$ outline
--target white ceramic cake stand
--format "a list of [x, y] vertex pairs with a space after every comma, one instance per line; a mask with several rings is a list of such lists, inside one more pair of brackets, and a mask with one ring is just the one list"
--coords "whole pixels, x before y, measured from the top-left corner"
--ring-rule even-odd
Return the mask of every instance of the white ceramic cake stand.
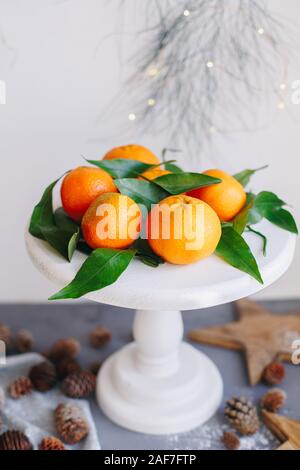
[[[223, 387], [221, 376], [213, 362], [205, 355], [183, 341], [183, 323], [180, 311], [210, 307], [225, 303], [254, 294], [263, 288], [257, 281], [226, 264], [213, 255], [208, 259], [192, 265], [184, 266], [177, 266], [166, 264], [155, 269], [146, 266], [135, 260], [115, 284], [97, 292], [86, 295], [87, 299], [106, 304], [137, 309], [133, 327], [135, 341], [109, 357], [104, 363], [98, 376], [97, 395], [100, 406], [106, 415], [115, 423], [134, 431], [156, 434], [175, 433], [189, 430], [200, 425], [206, 421], [215, 413], [221, 402]], [[268, 237], [269, 243], [267, 257], [262, 256], [261, 238], [249, 233], [246, 237], [258, 261], [266, 287], [279, 278], [288, 268], [292, 260], [295, 247], [295, 236], [264, 221], [256, 227]], [[44, 242], [34, 238], [27, 233], [26, 240], [28, 252], [35, 265], [42, 273], [62, 287], [71, 281], [86, 256], [76, 252], [71, 263], [67, 262]]]

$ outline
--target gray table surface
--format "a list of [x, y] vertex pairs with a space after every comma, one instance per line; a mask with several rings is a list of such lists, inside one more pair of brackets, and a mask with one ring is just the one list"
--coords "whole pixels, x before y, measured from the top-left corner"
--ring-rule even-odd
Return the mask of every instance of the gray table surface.
[[[30, 329], [36, 340], [35, 350], [43, 351], [59, 338], [72, 336], [79, 339], [82, 346], [80, 361], [84, 367], [95, 361], [101, 360], [130, 341], [131, 337], [131, 328], [134, 312], [130, 310], [91, 303], [79, 303], [75, 305], [68, 303], [62, 304], [55, 303], [42, 305], [0, 305], [0, 322], [8, 324], [14, 332], [22, 328]], [[227, 425], [222, 413], [224, 402], [215, 417], [205, 425], [193, 431], [176, 435], [160, 436], [152, 436], [131, 432], [113, 424], [104, 416], [93, 398], [91, 405], [102, 448], [108, 450], [142, 449], [146, 450], [177, 449], [182, 450], [223, 449], [220, 438]], [[268, 387], [261, 383], [254, 388], [249, 386], [243, 357], [241, 353], [195, 344], [195, 347], [204, 352], [216, 363], [223, 377], [224, 383], [224, 401], [234, 394], [241, 394], [251, 397], [256, 403]], [[235, 318], [232, 304], [208, 309], [183, 312], [185, 331], [195, 328], [226, 323]], [[286, 365], [286, 378], [281, 387], [287, 392], [287, 402], [283, 412], [296, 419], [300, 419], [300, 366]], [[275, 449], [278, 443], [263, 426], [256, 436], [242, 439], [242, 449]], [[104, 325], [112, 331], [113, 338], [111, 343], [100, 351], [91, 348], [88, 341], [88, 334], [95, 325]], [[300, 311], [300, 300], [296, 301], [266, 302], [266, 306], [275, 312]]]

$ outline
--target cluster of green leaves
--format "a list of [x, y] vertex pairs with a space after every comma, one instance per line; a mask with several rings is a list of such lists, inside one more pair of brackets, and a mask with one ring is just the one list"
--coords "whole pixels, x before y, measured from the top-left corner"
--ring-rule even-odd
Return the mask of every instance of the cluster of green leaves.
[[137, 203], [142, 204], [150, 210], [151, 205], [156, 204], [165, 198], [171, 195], [175, 195], [190, 191], [198, 188], [214, 184], [221, 183], [220, 179], [197, 173], [191, 173], [181, 172], [179, 173], [172, 173], [161, 176], [152, 181], [148, 181], [140, 179], [128, 178], [116, 179], [115, 183], [121, 193], [126, 195], [133, 199]]
[[[112, 160], [87, 160], [87, 162], [96, 166], [106, 171], [115, 179], [115, 183], [121, 193], [127, 195], [139, 204], [142, 204], [149, 209], [154, 204], [169, 196], [178, 194], [209, 185], [220, 183], [220, 179], [197, 173], [190, 173], [182, 171], [178, 166], [173, 164], [173, 160], [167, 162], [163, 162], [157, 165], [147, 164], [138, 161], [123, 159], [116, 159]], [[161, 166], [164, 165], [166, 169], [173, 172], [159, 177], [154, 180], [150, 181], [146, 178], [140, 179], [136, 178], [148, 170]]]
[[161, 166], [163, 166], [170, 171], [177, 172], [183, 172], [178, 166], [174, 164], [175, 160], [171, 160], [162, 162], [157, 164], [149, 164], [134, 160], [124, 159], [102, 160], [94, 160], [86, 159], [87, 162], [99, 168], [104, 170], [108, 173], [114, 178], [135, 178], [137, 177], [146, 171], [154, 168], [158, 168]]
[[[263, 282], [256, 260], [249, 246], [246, 242], [242, 235], [246, 231], [253, 233], [262, 238], [263, 246], [263, 254], [266, 255], [267, 243], [267, 239], [265, 235], [252, 227], [264, 218], [283, 229], [298, 234], [297, 226], [291, 213], [283, 208], [286, 204], [273, 193], [268, 191], [263, 191], [256, 195], [252, 192], [247, 193], [247, 200], [245, 206], [231, 223], [222, 224], [222, 234], [221, 239], [216, 251], [217, 255], [236, 268], [247, 273], [261, 283]], [[252, 175], [258, 171], [267, 167], [263, 167], [253, 170], [247, 169], [233, 176], [244, 186], [248, 184]]]
[[55, 186], [59, 180], [56, 180], [47, 187], [43, 194], [41, 199], [34, 209], [32, 215], [29, 227], [29, 231], [33, 236], [46, 241], [67, 260], [71, 261], [74, 252], [80, 237], [80, 227], [70, 219], [67, 216], [61, 208], [54, 212], [53, 211], [52, 193]]
[[[59, 179], [47, 186], [40, 201], [34, 208], [30, 222], [29, 231], [32, 235], [46, 241], [70, 262], [76, 249], [88, 255], [72, 282], [50, 298], [52, 300], [80, 297], [90, 292], [101, 289], [115, 282], [126, 269], [134, 257], [151, 267], [157, 267], [164, 261], [152, 251], [146, 239], [139, 239], [128, 250], [104, 249], [93, 250], [82, 240], [80, 225], [69, 218], [62, 208], [53, 211], [53, 190]], [[263, 283], [256, 260], [250, 248], [243, 237], [244, 231], [250, 231], [262, 237], [264, 253], [267, 245], [266, 237], [258, 231], [254, 230], [252, 226], [264, 218], [284, 229], [298, 234], [296, 224], [291, 214], [283, 208], [286, 204], [273, 193], [264, 191], [256, 195], [248, 192], [246, 205], [232, 222], [222, 224], [222, 234], [221, 239], [216, 250], [216, 254], [229, 264], [255, 278], [258, 282]], [[115, 179], [115, 183], [120, 192], [130, 197], [138, 203], [143, 205], [149, 210], [152, 205], [171, 195], [180, 194], [198, 188], [220, 183], [220, 179], [197, 173], [191, 173], [185, 172], [171, 161], [161, 163], [172, 173], [158, 177], [154, 180], [150, 181], [145, 178], [137, 179], [143, 172], [160, 165], [151, 165], [132, 160], [117, 159], [110, 161], [103, 161], [86, 160], [90, 163], [105, 170]], [[262, 168], [255, 170], [246, 170], [233, 176], [244, 186], [247, 186], [252, 175]]]
[[[115, 282], [127, 267], [134, 257], [151, 267], [157, 267], [164, 261], [152, 251], [147, 241], [142, 239], [137, 240], [131, 249], [126, 250], [104, 249], [91, 250], [81, 237], [80, 225], [69, 218], [62, 208], [53, 211], [53, 191], [58, 179], [47, 187], [40, 201], [34, 208], [29, 227], [29, 232], [34, 236], [46, 241], [57, 251], [70, 262], [76, 248], [89, 256], [86, 260], [71, 283], [49, 299], [53, 300], [79, 297], [89, 292], [103, 288]], [[171, 161], [163, 163], [166, 168], [172, 169], [173, 173], [157, 178], [154, 182], [143, 179], [136, 179], [140, 174], [158, 165], [145, 164], [138, 161], [117, 159], [110, 161], [88, 161], [111, 174], [120, 192], [129, 196], [138, 203], [143, 205], [149, 210], [152, 205], [171, 195], [178, 194], [200, 187], [219, 183], [221, 180], [196, 173], [185, 173]]]

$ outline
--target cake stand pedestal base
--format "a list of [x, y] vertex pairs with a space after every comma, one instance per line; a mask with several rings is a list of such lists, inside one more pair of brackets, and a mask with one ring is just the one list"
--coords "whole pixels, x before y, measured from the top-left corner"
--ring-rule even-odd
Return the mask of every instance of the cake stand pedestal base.
[[165, 311], [137, 310], [135, 317], [133, 330], [135, 342], [130, 344], [108, 358], [103, 365], [99, 373], [97, 384], [97, 395], [98, 401], [104, 413], [114, 422], [124, 427], [134, 431], [153, 434], [167, 434], [188, 431], [206, 422], [216, 411], [222, 399], [223, 385], [220, 374], [213, 362], [206, 356], [188, 344], [182, 342], [183, 332], [183, 325], [181, 313], [177, 311]]

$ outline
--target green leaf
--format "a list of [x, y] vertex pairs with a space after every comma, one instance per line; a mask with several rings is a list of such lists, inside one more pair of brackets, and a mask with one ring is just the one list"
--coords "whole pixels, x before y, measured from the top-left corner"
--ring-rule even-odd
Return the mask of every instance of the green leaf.
[[134, 257], [136, 251], [132, 249], [128, 250], [119, 250], [105, 248], [94, 250], [80, 268], [72, 282], [57, 293], [51, 296], [49, 300], [58, 300], [72, 298], [78, 298], [86, 294], [103, 288], [114, 283], [126, 269]]
[[69, 240], [68, 245], [68, 260], [71, 261], [74, 253], [77, 247], [79, 239], [80, 239], [80, 230], [78, 227], [78, 231], [74, 233], [73, 234]]
[[77, 232], [77, 229], [80, 228], [80, 224], [78, 224], [69, 217], [66, 213], [62, 207], [61, 207], [56, 210], [54, 214], [54, 218], [56, 226], [62, 230], [70, 233], [74, 233]]
[[136, 258], [138, 259], [144, 264], [148, 266], [153, 268], [157, 268], [160, 264], [161, 263], [157, 263], [153, 258], [147, 256], [141, 255], [137, 255]]
[[71, 219], [65, 212], [63, 208], [58, 208], [54, 214], [54, 220], [56, 225], [54, 226], [43, 229], [43, 233], [45, 238], [52, 247], [53, 247], [70, 262], [76, 249], [80, 238], [81, 232], [80, 225]]
[[202, 187], [220, 183], [222, 180], [210, 176], [198, 173], [191, 173], [181, 172], [183, 173], [170, 174], [164, 175], [159, 177], [154, 180], [155, 184], [166, 190], [169, 194], [174, 195], [180, 194], [195, 189]]
[[174, 160], [171, 160], [166, 162], [162, 162], [158, 164], [147, 164], [139, 161], [126, 159], [116, 159], [112, 160], [86, 160], [87, 162], [100, 168], [104, 170], [108, 173], [114, 178], [134, 178], [140, 175], [146, 171], [164, 165], [166, 169], [169, 169], [169, 171], [177, 172], [182, 171], [177, 166], [173, 164]]
[[87, 162], [100, 168], [104, 170], [108, 173], [114, 178], [133, 178], [138, 176], [149, 169], [160, 165], [147, 164], [139, 161], [126, 159], [114, 159], [112, 160], [86, 160]]
[[292, 215], [289, 211], [286, 210], [281, 208], [281, 209], [266, 212], [265, 214], [265, 218], [274, 224], [285, 230], [286, 230], [295, 234], [298, 234], [298, 229], [295, 221]]
[[263, 250], [263, 255], [266, 256], [267, 250], [267, 245], [268, 241], [266, 236], [260, 232], [256, 230], [254, 230], [251, 226], [247, 226], [247, 231], [255, 234], [261, 238], [262, 238], [263, 243], [263, 247], [262, 252]]
[[88, 245], [87, 244], [84, 240], [80, 239], [78, 242], [77, 246], [77, 250], [87, 255], [90, 255], [92, 253], [93, 249]]
[[257, 196], [253, 193], [250, 192], [245, 194], [247, 195], [247, 200], [246, 204], [249, 205], [250, 208], [248, 214], [248, 223], [252, 225], [259, 223], [262, 219], [263, 218], [255, 208], [254, 205], [256, 197]]
[[234, 228], [233, 227], [233, 223], [231, 222], [221, 222], [221, 225], [222, 229], [228, 227]]
[[80, 236], [80, 230], [78, 226], [75, 232], [73, 233], [62, 230], [54, 225], [52, 226], [42, 227], [42, 233], [45, 240], [68, 261], [71, 261], [72, 257], [77, 246], [78, 241]]
[[233, 223], [233, 227], [235, 231], [241, 235], [244, 231], [247, 225], [249, 216], [249, 212], [251, 208], [252, 207], [248, 205], [234, 218]]
[[252, 210], [255, 199], [255, 195], [252, 193], [247, 193], [247, 198], [246, 203], [244, 207], [237, 215], [234, 219], [232, 223], [233, 228], [241, 235], [242, 235], [247, 225], [249, 220], [250, 212]]
[[45, 190], [39, 203], [35, 206], [32, 214], [30, 223], [29, 227], [29, 231], [33, 236], [44, 240], [44, 236], [41, 230], [46, 227], [53, 226], [54, 224], [52, 197], [53, 190], [60, 178], [49, 185]]
[[257, 263], [253, 254], [252, 253], [250, 248], [246, 242], [240, 234], [236, 232], [233, 228], [229, 227], [223, 227], [221, 239], [218, 245], [216, 250], [216, 254], [229, 264], [238, 269], [248, 274], [254, 278], [263, 285], [263, 281], [261, 277]]
[[179, 166], [172, 163], [164, 163], [164, 165], [165, 169], [173, 173], [180, 173], [184, 172]]
[[256, 197], [254, 203], [254, 208], [261, 216], [266, 217], [267, 214], [281, 208], [282, 206], [286, 205], [286, 203], [277, 197], [277, 195], [272, 192], [266, 191], [261, 191]]
[[53, 215], [53, 207], [52, 196], [54, 187], [59, 180], [59, 178], [46, 188], [40, 201], [34, 208], [29, 227], [29, 232], [36, 237], [46, 241], [67, 260], [70, 261], [76, 248], [80, 235], [80, 227], [74, 222], [69, 219], [62, 209], [58, 209]]
[[253, 205], [255, 201], [256, 196], [257, 195], [251, 192], [246, 192], [246, 205]]
[[263, 217], [281, 228], [296, 234], [298, 233], [297, 225], [291, 213], [284, 209], [283, 210], [283, 206], [287, 204], [282, 200], [275, 194], [272, 192], [266, 191], [262, 191], [256, 196], [252, 207], [249, 213], [248, 223], [251, 225], [255, 224], [260, 221]]
[[246, 203], [244, 207], [237, 215], [233, 220], [232, 223], [233, 228], [241, 235], [242, 235], [250, 219], [256, 221], [251, 223], [256, 223], [261, 220], [262, 217], [258, 214], [254, 210], [253, 208], [256, 196], [252, 193], [246, 193], [247, 197]]
[[240, 182], [241, 185], [245, 187], [249, 182], [252, 176], [257, 172], [267, 168], [269, 166], [267, 165], [266, 165], [256, 169], [247, 169], [238, 173], [234, 175], [233, 175], [236, 180]]
[[154, 253], [146, 239], [143, 239], [139, 238], [133, 245], [136, 250], [136, 257], [140, 260], [145, 264], [152, 267], [158, 267], [159, 265], [164, 263], [164, 260], [160, 257]]
[[115, 183], [120, 192], [130, 197], [139, 204], [143, 204], [149, 210], [152, 204], [156, 204], [163, 199], [171, 195], [153, 182], [142, 180], [127, 178], [123, 179], [116, 179]]

